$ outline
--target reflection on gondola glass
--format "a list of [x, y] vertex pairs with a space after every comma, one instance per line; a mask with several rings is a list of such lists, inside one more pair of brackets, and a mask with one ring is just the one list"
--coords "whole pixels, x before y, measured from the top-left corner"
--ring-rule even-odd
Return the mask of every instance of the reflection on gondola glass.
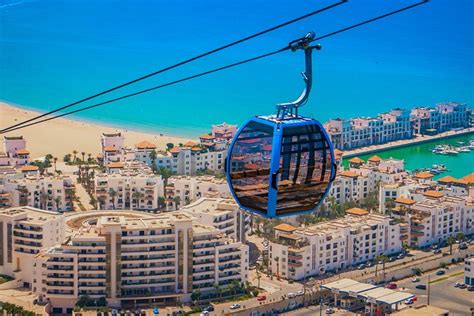
[[230, 169], [231, 185], [241, 205], [248, 208], [261, 212], [266, 213], [268, 204], [269, 180], [273, 135], [273, 128], [267, 125], [255, 122], [250, 122], [240, 133], [234, 144], [229, 165]]
[[251, 120], [237, 133], [235, 141], [231, 144], [227, 162], [227, 171], [230, 188], [240, 206], [247, 210], [256, 212], [267, 217], [277, 217], [297, 214], [314, 210], [323, 199], [335, 175], [336, 170], [330, 142], [320, 123], [312, 119], [299, 117], [280, 120], [273, 117], [258, 117]]
[[331, 177], [332, 167], [332, 160], [330, 148], [328, 142], [319, 125], [313, 124], [294, 127], [285, 127], [283, 130], [280, 159], [280, 167], [276, 211], [277, 215], [309, 210], [313, 209], [321, 200], [325, 193]]

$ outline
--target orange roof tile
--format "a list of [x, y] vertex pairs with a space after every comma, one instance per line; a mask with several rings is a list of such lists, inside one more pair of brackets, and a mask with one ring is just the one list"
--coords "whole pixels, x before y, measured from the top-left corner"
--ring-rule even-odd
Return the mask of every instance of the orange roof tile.
[[278, 230], [287, 232], [291, 233], [295, 231], [296, 229], [297, 228], [293, 226], [285, 223], [282, 223], [274, 227], [275, 230]]
[[421, 172], [420, 172], [416, 174], [415, 173], [415, 177], [421, 179], [425, 179], [432, 178], [434, 175], [429, 172], [425, 171]]
[[184, 146], [187, 147], [193, 147], [197, 145], [197, 144], [191, 141], [189, 141], [185, 143]]
[[154, 149], [157, 147], [154, 144], [147, 141], [143, 141], [137, 144], [136, 145], [137, 148], [140, 149]]
[[422, 194], [427, 197], [436, 198], [440, 198], [445, 195], [444, 194], [444, 193], [440, 191], [430, 190], [427, 191]]
[[457, 181], [457, 179], [451, 176], [447, 176], [443, 177], [439, 179], [438, 178], [438, 182], [442, 182], [447, 183]]
[[342, 157], [343, 153], [344, 152], [338, 149], [335, 149], [334, 152], [335, 157], [338, 159]]
[[201, 139], [210, 140], [215, 138], [211, 135], [207, 134], [204, 134], [198, 137]]
[[169, 152], [173, 154], [176, 154], [180, 152], [180, 151], [179, 147], [174, 147], [170, 149]]
[[472, 174], [466, 175], [466, 176], [461, 179], [465, 181], [466, 181], [471, 184], [474, 184], [474, 173], [470, 173]]
[[409, 198], [401, 197], [394, 199], [395, 203], [407, 205], [412, 205], [416, 203], [416, 201]]
[[27, 155], [31, 153], [27, 150], [25, 149], [18, 149], [17, 151], [16, 149], [16, 154], [25, 155]]
[[380, 162], [381, 160], [381, 158], [379, 156], [375, 155], [371, 157], [368, 159], [368, 161], [373, 162]]
[[346, 214], [354, 215], [359, 216], [366, 215], [370, 213], [367, 210], [355, 207], [356, 208], [353, 208], [346, 210]]
[[118, 150], [118, 149], [112, 146], [106, 146], [102, 149], [106, 152], [114, 152]]
[[108, 164], [108, 167], [111, 168], [124, 168], [124, 164], [120, 162], [112, 162]]
[[196, 147], [192, 147], [191, 150], [194, 151], [201, 151], [202, 149], [202, 148], [195, 146]]
[[40, 169], [36, 166], [32, 165], [25, 165], [21, 167], [21, 171], [24, 172], [34, 171], [38, 171]]
[[360, 176], [356, 173], [351, 171], [345, 170], [347, 171], [343, 171], [339, 174], [342, 176], [344, 176], [354, 178]]
[[244, 167], [247, 169], [251, 169], [255, 170], [259, 168], [257, 164], [248, 163], [247, 165], [246, 163]]
[[363, 161], [362, 159], [358, 157], [355, 157], [351, 159], [350, 158], [349, 163], [360, 164], [364, 163], [364, 159]]

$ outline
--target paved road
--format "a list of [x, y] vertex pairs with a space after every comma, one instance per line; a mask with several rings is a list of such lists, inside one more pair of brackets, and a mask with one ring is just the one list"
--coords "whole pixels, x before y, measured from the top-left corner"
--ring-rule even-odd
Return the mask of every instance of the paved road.
[[431, 282], [437, 279], [448, 276], [446, 280], [430, 283], [430, 304], [450, 310], [450, 315], [454, 316], [469, 315], [469, 308], [474, 305], [474, 292], [470, 292], [465, 289], [454, 288], [454, 283], [463, 281], [463, 268], [463, 264], [458, 264], [458, 265], [450, 267], [443, 276], [437, 276], [435, 271], [420, 277], [420, 282], [412, 283], [410, 278], [397, 282], [397, 284], [399, 289], [405, 288], [405, 290], [416, 295], [418, 299], [415, 305], [426, 304], [428, 297], [428, 290], [415, 289], [417, 284], [428, 284], [428, 274], [430, 277]]

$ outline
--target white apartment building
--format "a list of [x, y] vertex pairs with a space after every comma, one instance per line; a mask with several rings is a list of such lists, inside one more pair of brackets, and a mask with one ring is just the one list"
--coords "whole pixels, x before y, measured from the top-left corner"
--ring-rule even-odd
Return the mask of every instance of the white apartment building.
[[[25, 175], [20, 175], [20, 173], [7, 175], [0, 175], [0, 208], [14, 207], [19, 206], [29, 206], [46, 210], [53, 211], [65, 212], [73, 210], [73, 202], [75, 194], [75, 187], [71, 178], [67, 176], [40, 176], [38, 172], [28, 173], [22, 173]], [[34, 167], [32, 166], [23, 166], [22, 171], [27, 167]]]
[[470, 110], [467, 105], [454, 102], [438, 103], [434, 108], [428, 107], [418, 107], [411, 110], [411, 118], [415, 135], [416, 134], [426, 134], [431, 135], [457, 128], [465, 128], [469, 126], [469, 120]]
[[449, 236], [454, 236], [459, 232], [466, 234], [470, 234], [474, 233], [474, 205], [466, 200], [468, 199], [454, 196], [446, 196], [443, 192], [437, 191], [427, 191], [424, 193], [425, 199], [415, 203], [409, 207], [408, 218], [407, 222], [410, 223], [410, 245], [417, 247], [424, 248], [436, 243], [440, 243], [446, 241]]
[[246, 217], [240, 209], [233, 199], [207, 198], [204, 197], [192, 203], [181, 208], [180, 211], [188, 214], [194, 217], [202, 224], [212, 226], [224, 233], [227, 237], [237, 241], [245, 241]]
[[230, 198], [232, 197], [225, 179], [219, 178], [212, 176], [173, 176], [168, 179], [168, 183], [165, 189], [166, 195], [166, 204], [167, 210], [178, 210], [181, 206], [186, 205], [202, 197], [217, 198]]
[[94, 187], [95, 197], [99, 204], [100, 209], [106, 210], [117, 209], [131, 209], [147, 211], [157, 210], [159, 207], [159, 198], [164, 198], [164, 183], [161, 176], [146, 172], [140, 173], [135, 170], [127, 169], [108, 174], [99, 174], [95, 176], [94, 183]]
[[0, 151], [0, 166], [20, 166], [28, 164], [30, 161], [30, 152], [26, 148], [26, 140], [21, 136], [3, 136], [3, 151]]
[[470, 286], [474, 286], [474, 257], [470, 257], [472, 258], [466, 258], [464, 262], [464, 282], [465, 284]]
[[335, 271], [367, 261], [372, 260], [378, 255], [383, 254], [389, 255], [401, 252], [402, 246], [400, 225], [389, 217], [375, 214], [370, 214], [365, 210], [354, 208], [347, 211], [347, 215], [343, 218], [303, 228], [297, 228], [287, 224], [281, 224], [275, 227], [275, 240], [269, 242], [269, 262], [272, 273], [277, 274], [286, 279], [299, 280], [310, 276], [323, 274], [330, 271]]
[[402, 109], [394, 109], [387, 113], [383, 113], [374, 118], [363, 117], [346, 120], [340, 118], [331, 120], [324, 124], [327, 131], [331, 138], [334, 147], [343, 150], [348, 150], [360, 147], [383, 143], [403, 139], [407, 139], [412, 137], [412, 130], [410, 120], [410, 111]]
[[199, 289], [203, 295], [215, 291], [215, 283], [224, 288], [234, 280], [243, 283], [248, 279], [248, 246], [228, 239], [217, 229], [211, 226], [199, 223], [196, 219], [186, 213], [174, 212], [158, 215], [139, 212], [123, 211], [94, 211], [78, 213], [67, 217], [66, 224], [73, 233], [62, 245], [46, 249], [37, 256], [37, 263], [33, 270], [36, 277], [33, 281], [32, 290], [39, 295], [41, 301], [49, 301], [53, 307], [53, 313], [70, 313], [79, 297], [86, 295], [92, 299], [105, 298], [108, 306], [118, 308], [129, 308], [159, 304], [189, 301], [193, 291]]
[[64, 215], [56, 212], [52, 212], [29, 207], [18, 207], [0, 210], [0, 273], [14, 277], [23, 281], [22, 285], [26, 287], [31, 287], [34, 279], [33, 259], [42, 249], [55, 246], [63, 242], [64, 238]]
[[[104, 165], [108, 166], [135, 160], [143, 162], [150, 166], [154, 163], [158, 170], [161, 167], [169, 169], [175, 173], [181, 175], [196, 175], [199, 171], [210, 170], [217, 172], [224, 172], [224, 164], [228, 142], [226, 138], [222, 138], [217, 129], [217, 136], [207, 135], [200, 136], [200, 143], [188, 142], [180, 146], [176, 146], [167, 151], [161, 151], [156, 149], [156, 145], [147, 141], [143, 141], [135, 145], [134, 149], [124, 147], [124, 138], [120, 133], [116, 134], [103, 134], [101, 139], [102, 151], [102, 157]], [[230, 132], [226, 132], [222, 136], [228, 136]], [[154, 160], [152, 156], [152, 152], [156, 157]]]

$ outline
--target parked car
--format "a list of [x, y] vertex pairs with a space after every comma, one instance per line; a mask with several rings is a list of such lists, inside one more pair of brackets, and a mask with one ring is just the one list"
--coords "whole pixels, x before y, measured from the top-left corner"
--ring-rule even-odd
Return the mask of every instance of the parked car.
[[241, 305], [237, 303], [235, 303], [231, 305], [230, 308], [231, 309], [237, 309], [241, 307]]
[[435, 254], [440, 254], [442, 252], [441, 249], [437, 249], [432, 252]]
[[397, 255], [397, 259], [402, 259], [406, 256], [402, 253], [401, 253]]
[[303, 290], [299, 290], [298, 292], [297, 290], [296, 296], [303, 296], [304, 295], [304, 291]]
[[445, 273], [445, 271], [443, 270], [438, 270], [436, 273], [436, 275], [444, 275]]
[[470, 286], [466, 289], [469, 291], [474, 291], [474, 286]]
[[213, 305], [209, 305], [205, 307], [202, 309], [205, 311], [211, 312], [215, 310], [215, 309]]
[[385, 288], [392, 289], [396, 289], [397, 287], [398, 286], [394, 283], [389, 283], [385, 285]]
[[389, 262], [393, 262], [397, 259], [394, 257], [390, 257], [389, 260]]
[[327, 308], [329, 309], [326, 309], [325, 313], [328, 314], [332, 314], [336, 312], [331, 308]]
[[356, 268], [359, 270], [363, 270], [365, 267], [365, 265], [363, 264], [360, 265]]
[[456, 282], [454, 285], [455, 288], [458, 288], [461, 284], [462, 283]]
[[208, 311], [204, 311], [200, 313], [200, 316], [209, 316], [209, 312]]
[[466, 289], [468, 286], [465, 284], [460, 284], [459, 287], [461, 289]]
[[426, 290], [426, 285], [422, 284], [418, 284], [417, 286], [416, 284], [416, 289]]
[[411, 280], [414, 284], [415, 283], [420, 281], [420, 278], [416, 277]]
[[288, 298], [295, 298], [296, 296], [296, 294], [292, 292], [289, 292], [287, 295]]
[[468, 245], [467, 244], [463, 242], [463, 243], [460, 244], [459, 249], [461, 250], [468, 249]]
[[262, 301], [266, 300], [266, 296], [264, 295], [260, 295], [258, 296], [257, 297], [257, 301]]
[[372, 267], [373, 265], [373, 263], [371, 262], [369, 262], [365, 265], [368, 267]]
[[413, 299], [410, 298], [410, 299], [405, 300], [404, 302], [406, 305], [410, 305], [414, 303]]

